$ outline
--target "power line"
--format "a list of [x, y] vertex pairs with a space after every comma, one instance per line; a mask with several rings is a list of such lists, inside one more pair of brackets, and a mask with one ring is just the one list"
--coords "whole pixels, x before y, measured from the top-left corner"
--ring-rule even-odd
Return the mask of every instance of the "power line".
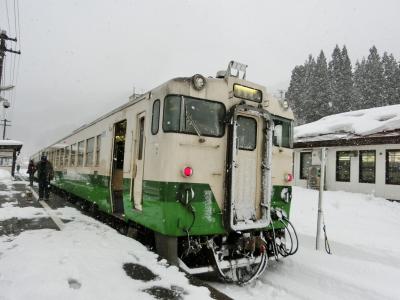
[[8, 4], [8, 0], [5, 0], [6, 7], [6, 11], [8, 24], [8, 32], [10, 32], [10, 27], [11, 29], [10, 24], [9, 15]]

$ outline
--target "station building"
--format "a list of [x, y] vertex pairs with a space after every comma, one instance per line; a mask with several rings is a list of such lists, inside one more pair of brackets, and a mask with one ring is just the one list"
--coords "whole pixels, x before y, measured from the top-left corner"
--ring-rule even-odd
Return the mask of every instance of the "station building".
[[305, 187], [311, 187], [317, 183], [319, 178], [318, 170], [320, 163], [321, 148], [326, 148], [325, 190], [341, 190], [345, 191], [370, 194], [392, 200], [400, 200], [400, 105], [392, 105], [337, 114], [325, 117], [317, 121], [296, 127], [294, 131], [294, 175], [295, 185]]
[[0, 140], [0, 169], [8, 170], [10, 172], [13, 177], [15, 173], [16, 160], [19, 154], [23, 144], [21, 142], [13, 140]]

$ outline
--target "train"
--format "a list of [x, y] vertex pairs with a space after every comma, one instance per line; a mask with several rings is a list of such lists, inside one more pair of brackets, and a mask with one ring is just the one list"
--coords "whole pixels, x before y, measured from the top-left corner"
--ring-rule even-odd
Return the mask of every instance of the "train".
[[187, 77], [174, 78], [145, 93], [132, 95], [125, 104], [81, 127], [31, 156], [37, 162], [43, 153], [54, 166], [55, 177], [51, 184], [57, 189], [86, 202], [94, 209], [123, 222], [131, 232], [146, 234], [153, 241], [155, 251], [160, 255], [189, 274], [215, 273], [225, 281], [243, 284], [251, 282], [264, 272], [270, 260], [294, 254], [298, 247], [297, 235], [289, 218], [292, 196], [293, 114], [286, 100], [274, 98], [264, 86], [246, 80], [247, 65], [231, 60], [226, 70], [218, 72], [215, 77], [206, 77], [200, 74]]

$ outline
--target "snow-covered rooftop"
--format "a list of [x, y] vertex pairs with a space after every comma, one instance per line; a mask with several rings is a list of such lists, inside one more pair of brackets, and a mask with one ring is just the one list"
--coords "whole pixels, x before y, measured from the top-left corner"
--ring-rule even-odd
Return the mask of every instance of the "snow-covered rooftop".
[[0, 140], [0, 146], [22, 146], [23, 144], [22, 142], [14, 140]]
[[316, 141], [342, 139], [346, 139], [356, 137], [361, 137], [373, 134], [400, 129], [400, 105], [393, 105], [389, 106], [386, 106], [347, 112], [328, 116], [314, 122], [295, 127], [294, 132], [294, 136], [295, 142], [310, 141]]

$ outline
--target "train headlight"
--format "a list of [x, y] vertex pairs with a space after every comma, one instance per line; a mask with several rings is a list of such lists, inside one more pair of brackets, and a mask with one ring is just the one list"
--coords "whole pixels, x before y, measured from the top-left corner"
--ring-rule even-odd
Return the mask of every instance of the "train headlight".
[[192, 77], [192, 83], [194, 88], [199, 91], [200, 90], [204, 88], [206, 84], [206, 80], [202, 75], [198, 74], [197, 74]]
[[184, 177], [191, 177], [193, 174], [193, 169], [190, 167], [185, 167], [182, 172]]

